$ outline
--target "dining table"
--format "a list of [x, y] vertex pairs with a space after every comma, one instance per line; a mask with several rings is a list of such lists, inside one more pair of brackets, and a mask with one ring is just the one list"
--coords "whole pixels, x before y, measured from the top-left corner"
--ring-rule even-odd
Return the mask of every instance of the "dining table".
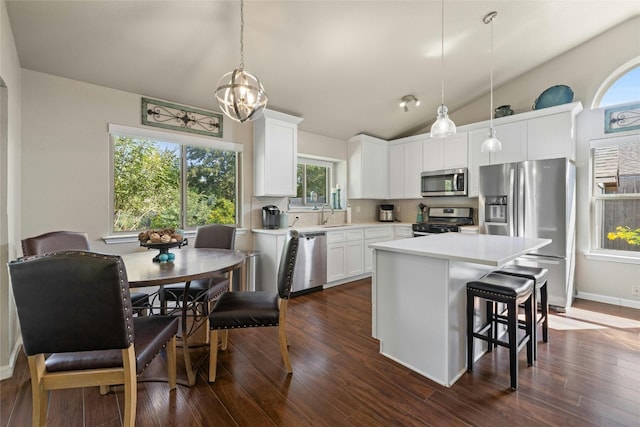
[[[233, 283], [234, 270], [241, 268], [245, 262], [246, 253], [240, 250], [201, 248], [188, 248], [182, 247], [173, 251], [175, 258], [167, 262], [152, 261], [156, 252], [142, 251], [120, 255], [125, 265], [130, 288], [153, 287], [158, 287], [158, 294], [161, 300], [164, 285], [180, 283], [185, 282], [185, 288], [182, 303], [168, 313], [176, 313], [181, 316], [181, 335], [185, 367], [187, 378], [186, 384], [190, 386], [196, 383], [196, 371], [192, 362], [189, 345], [190, 332], [188, 319], [191, 311], [196, 302], [189, 299], [189, 287], [192, 280], [205, 279], [222, 274], [228, 274], [229, 284]], [[157, 310], [163, 314], [167, 312], [167, 308], [162, 304], [157, 306], [152, 306], [150, 316]]]

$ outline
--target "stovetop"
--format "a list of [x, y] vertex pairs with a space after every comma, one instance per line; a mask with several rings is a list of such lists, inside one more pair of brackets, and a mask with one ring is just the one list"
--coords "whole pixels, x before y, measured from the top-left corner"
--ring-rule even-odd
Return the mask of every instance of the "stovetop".
[[473, 225], [473, 208], [429, 208], [428, 213], [427, 221], [413, 224], [412, 229], [414, 232], [433, 233], [458, 232], [460, 226], [467, 225]]

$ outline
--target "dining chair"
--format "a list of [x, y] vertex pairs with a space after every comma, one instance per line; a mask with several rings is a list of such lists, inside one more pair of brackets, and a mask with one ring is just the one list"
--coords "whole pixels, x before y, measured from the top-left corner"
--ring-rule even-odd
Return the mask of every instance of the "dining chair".
[[23, 348], [28, 358], [32, 390], [32, 426], [42, 426], [46, 424], [49, 390], [53, 390], [97, 386], [124, 385], [124, 426], [131, 427], [135, 425], [137, 394], [137, 378], [161, 350], [166, 347], [169, 388], [176, 389], [176, 337], [179, 319], [174, 316], [132, 316], [132, 308], [125, 266], [120, 256], [84, 251], [60, 251], [37, 256], [19, 258], [8, 265], [22, 336]]
[[[235, 243], [236, 227], [227, 225], [216, 224], [201, 226], [197, 228], [193, 247], [200, 248], [235, 249]], [[191, 281], [188, 293], [188, 301], [212, 301], [231, 288], [227, 275], [218, 275], [211, 278]], [[170, 285], [164, 287], [164, 301], [174, 301], [178, 304], [184, 299], [185, 283], [180, 284]], [[209, 310], [205, 309], [205, 315]]]
[[[64, 250], [81, 250], [90, 251], [91, 249], [87, 233], [70, 231], [53, 231], [36, 236], [23, 239], [22, 244], [23, 256], [41, 255], [52, 252]], [[133, 307], [135, 312], [140, 315], [146, 315], [150, 305], [149, 294], [141, 292], [132, 292], [130, 294]]]
[[221, 343], [221, 350], [227, 350], [229, 329], [256, 327], [277, 327], [280, 347], [282, 358], [288, 373], [292, 373], [288, 350], [288, 342], [286, 334], [286, 322], [287, 306], [290, 295], [299, 242], [298, 232], [290, 229], [287, 234], [280, 261], [278, 271], [276, 292], [262, 291], [249, 291], [227, 292], [221, 295], [209, 313], [209, 352], [209, 382], [214, 382], [216, 378], [216, 368], [217, 364], [219, 331], [223, 331]]

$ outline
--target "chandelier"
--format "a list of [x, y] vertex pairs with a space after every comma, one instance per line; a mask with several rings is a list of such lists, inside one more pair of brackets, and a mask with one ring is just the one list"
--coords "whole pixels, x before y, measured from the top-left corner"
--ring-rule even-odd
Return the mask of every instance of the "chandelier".
[[253, 120], [260, 116], [267, 103], [267, 96], [264, 88], [258, 78], [244, 69], [244, 46], [243, 42], [244, 24], [243, 0], [241, 0], [240, 13], [240, 54], [241, 60], [238, 68], [222, 76], [218, 82], [215, 94], [219, 106], [223, 113], [233, 120], [242, 123], [248, 120]]

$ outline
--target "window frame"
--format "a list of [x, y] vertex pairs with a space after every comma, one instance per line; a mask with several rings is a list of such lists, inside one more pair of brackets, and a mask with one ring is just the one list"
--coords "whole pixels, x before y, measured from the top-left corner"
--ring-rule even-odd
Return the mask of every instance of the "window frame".
[[600, 247], [600, 243], [604, 236], [605, 231], [602, 226], [602, 219], [603, 211], [601, 202], [609, 200], [640, 200], [640, 193], [608, 194], [597, 194], [594, 192], [595, 180], [594, 155], [595, 149], [604, 147], [619, 146], [631, 143], [640, 143], [640, 133], [628, 135], [611, 137], [591, 140], [589, 146], [589, 184], [590, 218], [589, 255], [593, 259], [600, 259], [617, 260], [623, 262], [631, 260], [636, 263], [640, 263], [640, 251], [632, 251], [609, 249]]
[[[300, 205], [292, 205], [289, 198], [288, 209], [290, 211], [300, 210], [301, 211], [316, 210], [324, 204], [331, 205], [331, 189], [334, 181], [335, 165], [333, 161], [314, 158], [301, 155], [297, 157], [297, 166], [303, 164], [306, 165], [318, 166], [327, 168], [326, 199], [324, 203], [307, 204], [306, 199], [306, 191], [303, 191], [302, 204]], [[304, 187], [306, 190], [306, 167], [305, 170], [305, 182]], [[297, 168], [296, 166], [296, 178], [297, 176]]]
[[176, 144], [180, 146], [181, 157], [180, 161], [181, 165], [181, 216], [182, 224], [179, 226], [187, 232], [193, 232], [198, 227], [186, 227], [186, 197], [187, 189], [185, 185], [187, 161], [185, 154], [187, 146], [197, 146], [217, 150], [232, 151], [236, 153], [236, 200], [235, 204], [236, 212], [236, 226], [241, 227], [243, 212], [242, 206], [243, 194], [242, 190], [243, 162], [244, 145], [237, 143], [192, 135], [186, 135], [109, 123], [108, 128], [109, 150], [109, 202], [108, 229], [111, 236], [120, 236], [137, 235], [137, 231], [115, 231], [114, 226], [114, 215], [115, 203], [114, 196], [115, 186], [114, 163], [114, 137], [118, 136], [147, 139]]

